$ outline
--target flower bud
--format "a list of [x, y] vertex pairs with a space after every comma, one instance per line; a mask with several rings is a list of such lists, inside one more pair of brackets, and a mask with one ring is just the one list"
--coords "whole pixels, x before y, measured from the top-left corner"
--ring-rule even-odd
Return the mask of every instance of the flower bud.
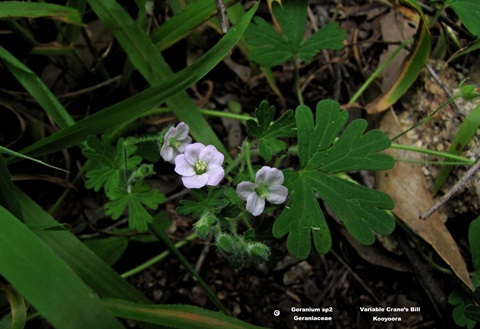
[[208, 211], [205, 211], [200, 218], [194, 225], [194, 229], [196, 233], [201, 239], [205, 239], [211, 234], [213, 227], [217, 223], [218, 219], [213, 214]]
[[268, 261], [269, 258], [271, 253], [270, 254], [270, 249], [265, 244], [258, 242], [248, 243], [247, 247], [250, 257], [255, 261], [259, 262], [263, 262]]

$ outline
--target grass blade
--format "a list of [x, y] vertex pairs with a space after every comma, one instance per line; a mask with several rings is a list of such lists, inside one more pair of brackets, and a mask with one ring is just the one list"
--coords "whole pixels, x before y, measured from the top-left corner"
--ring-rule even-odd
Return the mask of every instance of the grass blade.
[[403, 68], [391, 87], [386, 92], [370, 103], [365, 106], [366, 111], [371, 114], [382, 112], [391, 106], [403, 95], [414, 82], [429, 57], [431, 45], [431, 38], [428, 30], [425, 26], [425, 24], [420, 24], [419, 31], [417, 35], [417, 40], [414, 51], [406, 59], [403, 64]]
[[[477, 130], [480, 126], [480, 105], [479, 105], [469, 113], [465, 119], [459, 127], [458, 130], [447, 151], [448, 154], [456, 155], [460, 155], [465, 147], [475, 135]], [[434, 184], [434, 188], [431, 194], [435, 195], [439, 190], [444, 183], [453, 168], [453, 165], [444, 165], [439, 173], [436, 178]]]
[[39, 77], [4, 48], [0, 46], [0, 59], [2, 59], [5, 65], [18, 81], [37, 101], [42, 107], [52, 118], [57, 125], [62, 129], [72, 125], [75, 123], [73, 119], [57, 99], [45, 85]]
[[73, 271], [42, 241], [31, 231], [8, 211], [4, 208], [0, 207], [0, 273], [55, 327], [68, 329], [99, 328], [111, 329], [124, 327], [104, 307], [99, 300]]
[[[249, 23], [257, 7], [256, 5], [243, 17], [241, 21], [219, 40], [216, 45], [190, 66], [179, 72], [157, 85], [153, 86], [134, 96], [94, 114], [26, 148], [20, 152], [30, 156], [36, 156], [58, 151], [80, 144], [89, 134], [99, 134], [122, 124], [139, 118], [173, 96], [189, 87], [198, 81], [223, 59], [231, 50], [240, 39]], [[13, 159], [8, 158], [7, 163]]]
[[200, 329], [209, 328], [248, 329], [259, 329], [261, 328], [217, 312], [206, 310], [199, 307], [187, 305], [150, 305], [138, 304], [120, 300], [112, 299], [103, 299], [101, 303], [106, 307], [114, 314], [119, 317], [135, 320], [139, 320], [155, 324], [176, 328]]
[[0, 205], [4, 207], [10, 211], [15, 216], [20, 219], [23, 219], [20, 204], [15, 197], [15, 192], [14, 187], [9, 171], [7, 167], [4, 159], [1, 153], [0, 154]]
[[46, 17], [67, 23], [79, 25], [82, 25], [81, 17], [78, 11], [72, 8], [62, 6], [54, 4], [40, 3], [17, 1], [8, 1], [0, 3], [0, 19], [27, 17], [29, 18]]
[[[8, 328], [13, 329], [23, 329], [26, 323], [27, 307], [23, 298], [16, 289], [9, 285], [0, 284], [0, 290], [4, 292], [9, 302], [11, 311], [10, 314], [7, 314], [8, 319], [2, 320], [3, 321], [9, 322]], [[0, 323], [0, 329], [2, 326]]]
[[[34, 233], [46, 244], [89, 286], [97, 292], [100, 296], [127, 299], [137, 302], [146, 303], [150, 302], [147, 298], [123, 279], [103, 261], [71, 233], [67, 231], [54, 231], [42, 230]], [[16, 189], [16, 195], [21, 205], [26, 224], [32, 227], [39, 226], [54, 226], [60, 224], [55, 219], [19, 189]]]

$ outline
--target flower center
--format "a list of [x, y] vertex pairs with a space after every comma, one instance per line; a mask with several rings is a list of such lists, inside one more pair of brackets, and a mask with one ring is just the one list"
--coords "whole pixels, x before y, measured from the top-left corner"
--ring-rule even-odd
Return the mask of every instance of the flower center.
[[173, 138], [169, 138], [169, 140], [168, 141], [170, 146], [177, 149], [180, 147], [181, 144], [182, 143]]
[[197, 175], [200, 175], [205, 173], [207, 168], [207, 166], [206, 162], [202, 161], [203, 160], [198, 160], [195, 164], [195, 165], [194, 169]]
[[261, 183], [255, 188], [255, 192], [263, 198], [265, 199], [268, 195], [267, 186]]

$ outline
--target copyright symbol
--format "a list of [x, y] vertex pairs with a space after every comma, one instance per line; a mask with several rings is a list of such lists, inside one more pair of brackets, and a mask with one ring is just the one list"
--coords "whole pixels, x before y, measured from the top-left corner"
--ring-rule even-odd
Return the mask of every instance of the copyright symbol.
[[280, 315], [280, 311], [278, 310], [276, 310], [273, 312], [274, 316], [279, 316]]

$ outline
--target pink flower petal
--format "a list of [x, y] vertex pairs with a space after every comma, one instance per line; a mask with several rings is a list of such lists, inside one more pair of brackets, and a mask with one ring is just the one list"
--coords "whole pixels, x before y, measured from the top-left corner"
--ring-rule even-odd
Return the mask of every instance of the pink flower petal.
[[224, 175], [224, 169], [219, 165], [213, 164], [209, 164], [207, 168], [206, 174], [207, 174], [209, 178], [208, 179], [207, 185], [214, 186], [218, 185], [221, 180], [223, 179]]
[[275, 168], [272, 168], [267, 166], [263, 166], [257, 173], [255, 178], [255, 182], [256, 184], [260, 184], [262, 183], [268, 186], [276, 185], [280, 185], [283, 183], [284, 179], [283, 173], [279, 170]]
[[181, 122], [176, 126], [175, 130], [176, 129], [174, 136], [176, 139], [176, 140], [180, 141], [188, 137], [189, 131], [189, 127], [186, 123], [182, 122]]
[[192, 165], [193, 167], [195, 164], [199, 159], [200, 154], [201, 152], [205, 147], [203, 144], [199, 143], [192, 143], [194, 144], [187, 145], [184, 152], [186, 161]]
[[257, 216], [261, 214], [263, 211], [265, 207], [265, 200], [257, 194], [253, 193], [249, 195], [247, 199], [246, 210], [252, 214], [253, 216]]
[[194, 169], [192, 165], [186, 161], [185, 154], [181, 154], [176, 157], [175, 158], [175, 172], [182, 176], [192, 176], [196, 174]]
[[199, 158], [207, 163], [216, 165], [220, 165], [223, 163], [224, 159], [224, 155], [217, 150], [214, 145], [209, 145], [204, 148], [200, 154]]
[[173, 160], [174, 158], [174, 152], [172, 147], [170, 147], [168, 143], [164, 143], [160, 151], [160, 154], [164, 160], [169, 162]]
[[254, 183], [243, 181], [237, 185], [236, 192], [238, 197], [243, 200], [247, 200], [247, 199], [251, 194], [255, 194], [256, 193], [255, 190], [256, 185]]
[[270, 203], [275, 204], [279, 204], [284, 203], [288, 195], [288, 190], [286, 187], [282, 186], [272, 186], [267, 189], [268, 194], [267, 199]]
[[204, 187], [207, 183], [209, 176], [205, 173], [201, 175], [185, 176], [182, 177], [182, 181], [185, 187], [188, 188], [200, 188]]

